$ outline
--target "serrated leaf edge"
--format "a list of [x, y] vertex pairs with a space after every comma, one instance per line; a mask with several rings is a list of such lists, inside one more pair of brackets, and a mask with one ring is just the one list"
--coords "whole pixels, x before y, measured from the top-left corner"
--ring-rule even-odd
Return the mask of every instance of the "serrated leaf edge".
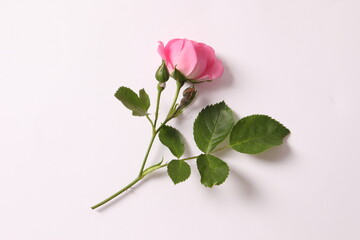
[[[168, 127], [172, 129], [173, 130], [177, 131], [179, 133], [184, 149], [185, 147], [184, 140], [183, 136], [179, 130], [173, 127], [168, 125], [164, 125], [162, 129], [159, 131], [161, 131], [164, 127]], [[161, 140], [160, 136], [160, 132], [159, 133], [159, 139], [162, 144], [168, 148], [173, 155], [179, 159], [184, 153], [184, 150], [180, 156], [176, 156], [173, 152], [170, 147], [169, 147]]]
[[[125, 86], [120, 86], [122, 87], [119, 87], [117, 91], [116, 91], [114, 95], [125, 107], [131, 111], [133, 116], [145, 116], [149, 113], [147, 111], [148, 109], [144, 104], [141, 98], [140, 97], [140, 91], [142, 90], [146, 91], [144, 89], [141, 89], [138, 94], [130, 88]], [[135, 111], [126, 106], [123, 101], [116, 96], [121, 89], [125, 89], [130, 91], [134, 93], [135, 94], [142, 105], [142, 108], [143, 112], [139, 114]], [[144, 93], [148, 94], [146, 92]]]
[[[190, 176], [191, 174], [191, 168], [189, 164], [183, 160], [174, 159], [172, 160], [168, 163], [167, 169], [167, 173], [170, 178], [174, 184], [175, 185], [176, 185], [187, 180]], [[183, 163], [184, 163], [189, 167], [190, 171], [190, 172], [189, 176], [185, 179], [181, 181], [175, 183], [175, 181], [174, 181], [169, 173], [169, 169], [168, 167], [170, 163], [171, 162], [173, 161], [183, 161]]]
[[[230, 137], [231, 135], [233, 130], [237, 123], [242, 120], [250, 117], [257, 116], [262, 116], [267, 117], [272, 120], [276, 122], [285, 130], [282, 136], [281, 142], [278, 144], [275, 145], [278, 146], [282, 144], [283, 142], [283, 138], [284, 138], [289, 134], [291, 133], [289, 129], [282, 124], [282, 123], [275, 119], [265, 114], [253, 114], [242, 118], [235, 123], [233, 128], [230, 132]], [[257, 138], [260, 138], [258, 137], [253, 137], [255, 138], [248, 139], [244, 141], [239, 142], [241, 141], [234, 143], [236, 144], [230, 144], [229, 147], [233, 148], [233, 146], [247, 142]], [[257, 154], [263, 152], [269, 149], [266, 149], [260, 152], [254, 154]]]
[[[151, 105], [149, 96], [145, 90], [144, 88], [143, 88], [139, 90], [139, 92], [138, 96], [143, 105], [145, 111], [147, 112], [150, 106]], [[144, 99], [140, 96], [142, 95], [141, 92], [145, 93], [144, 94], [144, 98], [145, 96], [146, 100], [148, 103], [144, 102]]]
[[[193, 135], [195, 140], [195, 124], [198, 120], [201, 114], [209, 108], [213, 107], [217, 105], [223, 104], [225, 108], [229, 109], [231, 111], [233, 110], [226, 104], [224, 100], [223, 100], [219, 102], [214, 104], [210, 104], [208, 105], [199, 112], [198, 115], [194, 121], [193, 128]], [[204, 154], [208, 154], [212, 152], [210, 151], [217, 147], [215, 146], [214, 148], [209, 150], [207, 147], [206, 152], [205, 150]], [[232, 128], [228, 133], [225, 138], [229, 136], [232, 130]], [[195, 141], [196, 144], [198, 148], [202, 151], [199, 146], [197, 142]], [[208, 145], [208, 146], [209, 147], [211, 144]], [[219, 119], [219, 116], [218, 117]], [[234, 124], [235, 126], [235, 123]]]
[[[225, 163], [227, 167], [227, 174], [223, 181], [221, 182], [217, 182], [210, 186], [207, 186], [201, 182], [202, 185], [206, 187], [211, 188], [215, 185], [218, 186], [224, 183], [227, 179], [229, 175], [230, 171], [230, 169], [227, 163], [223, 160], [211, 154], [200, 154], [198, 158], [203, 155], [208, 156], [212, 156], [219, 159]], [[197, 167], [198, 169], [198, 164]], [[198, 170], [200, 173], [199, 169]], [[200, 175], [201, 177], [201, 174]]]

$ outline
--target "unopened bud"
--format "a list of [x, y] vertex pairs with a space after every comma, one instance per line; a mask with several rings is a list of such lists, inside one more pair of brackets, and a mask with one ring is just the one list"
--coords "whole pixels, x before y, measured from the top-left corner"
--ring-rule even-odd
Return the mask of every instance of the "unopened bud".
[[186, 88], [183, 92], [183, 98], [181, 99], [180, 106], [186, 107], [188, 105], [193, 101], [197, 93], [196, 89], [193, 87], [190, 87]]
[[197, 93], [197, 90], [193, 87], [187, 87], [183, 92], [183, 97], [181, 100], [179, 105], [173, 115], [173, 117], [176, 117], [181, 114], [184, 110], [194, 99]]
[[170, 75], [169, 74], [168, 70], [164, 61], [162, 61], [162, 63], [157, 70], [155, 74], [155, 78], [161, 83], [166, 83], [164, 82], [168, 81]]

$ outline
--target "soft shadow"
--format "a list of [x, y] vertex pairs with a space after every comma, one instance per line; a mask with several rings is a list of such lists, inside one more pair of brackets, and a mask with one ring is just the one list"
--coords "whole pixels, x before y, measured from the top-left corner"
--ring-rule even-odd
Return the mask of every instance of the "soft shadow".
[[222, 88], [226, 88], [231, 87], [234, 81], [234, 78], [231, 72], [229, 67], [227, 66], [226, 62], [222, 60], [224, 71], [223, 75], [218, 79], [216, 79], [210, 82], [205, 82], [200, 84], [196, 84], [196, 88], [200, 91], [205, 90], [203, 91], [209, 92], [213, 91], [217, 91]]
[[[210, 104], [214, 104], [213, 99], [212, 99], [206, 96], [209, 96], [211, 92], [215, 91], [218, 92], [220, 88], [221, 89], [228, 88], [232, 86], [234, 81], [234, 77], [231, 72], [225, 61], [221, 61], [223, 62], [224, 70], [224, 72], [222, 76], [218, 79], [208, 82], [197, 84], [195, 86], [198, 91], [198, 95], [195, 100], [191, 105], [191, 107], [195, 112], [199, 111], [206, 106]], [[208, 93], [206, 94], [201, 94], [203, 93]]]
[[288, 137], [287, 136], [284, 140], [283, 144], [279, 146], [276, 146], [262, 153], [253, 156], [257, 159], [262, 160], [266, 162], [273, 163], [278, 163], [282, 162], [287, 161], [289, 160], [291, 155], [292, 155], [292, 151], [289, 145], [288, 144], [287, 139]]
[[122, 200], [130, 195], [132, 195], [137, 188], [145, 184], [149, 181], [151, 181], [162, 178], [167, 174], [166, 171], [161, 171], [157, 172], [154, 172], [150, 174], [142, 180], [137, 183], [137, 184], [130, 188], [128, 190], [109, 202], [102, 206], [96, 209], [95, 211], [101, 212], [105, 212], [108, 208], [110, 208], [114, 205], [115, 205]]
[[183, 139], [185, 152], [184, 151], [183, 157], [186, 156], [193, 156], [195, 155], [192, 150], [193, 150], [193, 144], [190, 145], [189, 140], [188, 142], [187, 138], [184, 137]]
[[236, 184], [239, 184], [239, 187], [241, 195], [244, 196], [253, 198], [254, 197], [258, 194], [257, 193], [256, 189], [251, 181], [243, 174], [236, 170], [230, 169], [231, 178], [235, 178], [236, 182]]

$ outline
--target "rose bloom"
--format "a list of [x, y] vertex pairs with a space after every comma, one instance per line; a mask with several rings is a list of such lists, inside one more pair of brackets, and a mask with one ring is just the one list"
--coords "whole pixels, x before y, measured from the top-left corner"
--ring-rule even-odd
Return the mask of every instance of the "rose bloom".
[[215, 52], [213, 48], [203, 43], [198, 42], [186, 39], [172, 39], [164, 46], [163, 42], [159, 42], [158, 51], [161, 57], [164, 61], [171, 75], [174, 72], [175, 68], [179, 71], [189, 80], [195, 82], [210, 81], [220, 77], [223, 73], [224, 69], [222, 64], [220, 60], [216, 58]]

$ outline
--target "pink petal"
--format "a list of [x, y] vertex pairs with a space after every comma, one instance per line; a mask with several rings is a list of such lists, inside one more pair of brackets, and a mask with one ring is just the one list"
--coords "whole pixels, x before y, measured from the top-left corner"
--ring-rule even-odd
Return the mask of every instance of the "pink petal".
[[188, 76], [189, 79], [196, 79], [203, 74], [206, 69], [210, 60], [211, 64], [212, 58], [214, 59], [213, 61], [215, 61], [215, 57], [214, 51], [208, 46], [206, 44], [202, 43], [193, 43], [196, 51], [197, 57], [197, 62], [194, 68]]
[[171, 60], [173, 64], [174, 68], [176, 66], [177, 69], [183, 74], [187, 77], [193, 70], [195, 67], [197, 63], [197, 56], [196, 51], [194, 45], [191, 40], [183, 39], [182, 44], [183, 42], [182, 48], [180, 52], [171, 52], [173, 55], [173, 59]]
[[215, 51], [209, 46], [205, 44], [186, 39], [172, 39], [164, 46], [163, 42], [159, 42], [158, 51], [161, 57], [165, 62], [170, 73], [174, 71], [175, 67], [183, 74], [189, 79], [201, 82], [201, 81], [212, 80], [218, 78], [222, 75], [224, 70], [221, 61], [216, 58]]
[[222, 75], [224, 71], [224, 68], [221, 61], [218, 58], [215, 63], [210, 70], [210, 72], [209, 70], [212, 79], [220, 78]]
[[213, 80], [217, 78], [221, 77], [224, 71], [224, 69], [222, 63], [219, 59], [216, 59], [215, 63], [208, 67], [208, 69], [203, 73], [205, 74], [201, 76], [197, 79], [203, 81], [209, 80]]
[[158, 40], [159, 46], [158, 44], [158, 48], [157, 50], [162, 59], [166, 62], [167, 62], [164, 50], [164, 46], [163, 42], [159, 41]]
[[167, 60], [167, 66], [170, 73], [172, 73], [173, 72], [175, 67], [177, 64], [177, 59], [181, 52], [184, 46], [185, 40], [183, 39], [173, 39], [169, 41], [165, 47], [164, 52], [165, 56]]

